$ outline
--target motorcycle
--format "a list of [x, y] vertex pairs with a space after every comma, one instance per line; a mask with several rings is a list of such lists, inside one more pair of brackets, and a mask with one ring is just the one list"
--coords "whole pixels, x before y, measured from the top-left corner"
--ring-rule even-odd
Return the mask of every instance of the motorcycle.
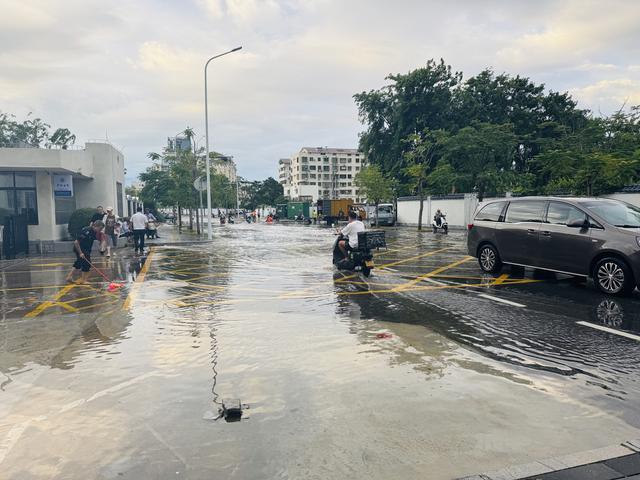
[[442, 230], [445, 234], [448, 233], [448, 223], [445, 215], [442, 215], [439, 220], [440, 220], [439, 224], [435, 216], [434, 217], [433, 222], [432, 220], [433, 233], [437, 233], [439, 229], [443, 229]]
[[339, 247], [339, 243], [342, 239], [348, 242], [348, 238], [339, 233], [336, 239], [333, 248], [333, 264], [340, 270], [344, 270], [357, 272], [361, 272], [365, 277], [369, 277], [374, 266], [374, 261], [372, 251], [373, 249], [386, 248], [385, 231], [358, 232], [358, 248], [352, 250], [348, 250], [348, 256], [346, 259]]

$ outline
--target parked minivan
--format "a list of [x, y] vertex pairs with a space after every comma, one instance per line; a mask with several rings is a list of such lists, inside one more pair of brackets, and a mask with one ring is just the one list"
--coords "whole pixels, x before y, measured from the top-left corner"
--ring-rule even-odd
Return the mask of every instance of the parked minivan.
[[524, 197], [492, 201], [480, 206], [468, 228], [467, 246], [469, 255], [477, 257], [481, 269], [488, 273], [497, 273], [506, 264], [551, 271], [584, 278], [591, 277], [599, 290], [604, 293], [617, 295], [631, 293], [640, 282], [640, 209], [620, 201], [600, 198]]

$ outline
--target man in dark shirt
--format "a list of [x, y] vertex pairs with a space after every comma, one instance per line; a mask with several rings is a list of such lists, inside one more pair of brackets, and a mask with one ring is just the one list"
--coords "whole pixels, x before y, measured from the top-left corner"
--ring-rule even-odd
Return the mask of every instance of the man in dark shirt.
[[76, 255], [76, 260], [73, 265], [73, 268], [67, 276], [66, 281], [71, 283], [75, 271], [80, 271], [82, 272], [77, 283], [85, 283], [88, 277], [91, 266], [91, 252], [94, 241], [97, 240], [98, 236], [102, 231], [104, 227], [102, 220], [94, 220], [90, 226], [83, 227], [73, 245], [73, 250]]
[[[97, 233], [97, 239], [99, 242], [99, 250], [101, 255], [104, 255], [107, 245], [107, 238], [104, 232], [101, 231]], [[100, 204], [96, 209], [96, 213], [91, 217], [90, 227], [95, 221], [104, 221], [105, 212], [103, 208]]]

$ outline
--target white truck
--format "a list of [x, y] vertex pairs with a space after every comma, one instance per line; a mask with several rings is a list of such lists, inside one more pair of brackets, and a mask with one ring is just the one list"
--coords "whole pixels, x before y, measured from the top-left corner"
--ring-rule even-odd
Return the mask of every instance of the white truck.
[[371, 226], [393, 226], [395, 223], [395, 214], [394, 205], [390, 203], [382, 203], [377, 205], [377, 225], [376, 222], [376, 218], [375, 214], [370, 216]]

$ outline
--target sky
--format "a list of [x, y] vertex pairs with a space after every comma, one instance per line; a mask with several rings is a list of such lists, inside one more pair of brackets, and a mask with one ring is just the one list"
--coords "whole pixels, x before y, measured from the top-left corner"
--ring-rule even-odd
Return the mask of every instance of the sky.
[[304, 146], [356, 148], [361, 126], [352, 94], [383, 87], [386, 75], [418, 69], [430, 58], [442, 59], [469, 78], [488, 66], [500, 72], [524, 75], [554, 91], [570, 92], [582, 108], [606, 115], [625, 105], [640, 104], [640, 1], [536, 0], [444, 0], [153, 0], [0, 0], [0, 110], [23, 118], [30, 112], [55, 127], [67, 127], [77, 135], [79, 145], [90, 139], [107, 139], [124, 152], [129, 183], [150, 165], [147, 152], [161, 152], [167, 138], [191, 126], [204, 147], [204, 64], [209, 57], [241, 45], [243, 50], [212, 61], [209, 67], [209, 117], [210, 149], [234, 156], [240, 175], [252, 180], [276, 176], [278, 159], [288, 157]]

